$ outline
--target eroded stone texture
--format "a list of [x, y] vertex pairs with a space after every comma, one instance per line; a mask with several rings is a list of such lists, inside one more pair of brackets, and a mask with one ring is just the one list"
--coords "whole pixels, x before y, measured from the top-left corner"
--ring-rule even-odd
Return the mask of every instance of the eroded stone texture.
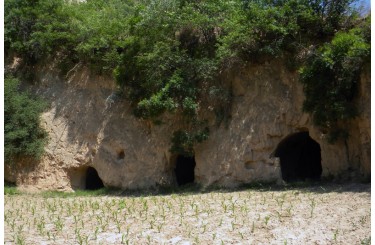
[[310, 136], [320, 144], [322, 157], [323, 177], [330, 177], [354, 179], [368, 179], [370, 175], [370, 75], [369, 70], [365, 70], [361, 78], [360, 91], [357, 101], [360, 113], [359, 117], [350, 124], [350, 137], [347, 142], [339, 141], [332, 145], [327, 142], [326, 135], [313, 125], [308, 114], [302, 112], [302, 106], [304, 98], [302, 86], [298, 81], [298, 75], [287, 71], [279, 62], [264, 65], [246, 68], [229, 76], [233, 84], [235, 97], [232, 106], [232, 117], [228, 128], [222, 127], [212, 132], [209, 140], [196, 150], [197, 166], [199, 166], [197, 171], [198, 179], [205, 183], [210, 184], [214, 183], [228, 185], [254, 181], [268, 181], [277, 180], [279, 173], [278, 166], [271, 163], [275, 162], [271, 154], [276, 148], [279, 142], [290, 134], [302, 131], [309, 131]]
[[[150, 187], [158, 185], [177, 185], [174, 171], [176, 158], [169, 153], [171, 135], [175, 125], [173, 119], [167, 120], [161, 126], [154, 126], [133, 116], [129, 103], [114, 95], [115, 85], [114, 80], [92, 75], [86, 68], [78, 68], [64, 77], [56, 76], [53, 68], [39, 70], [39, 85], [33, 88], [37, 94], [42, 96], [51, 102], [51, 108], [42, 115], [43, 127], [48, 131], [49, 137], [46, 153], [41, 162], [34, 167], [21, 170], [17, 168], [5, 168], [5, 178], [27, 189], [41, 189], [70, 190], [84, 187], [85, 169], [90, 166], [96, 169], [105, 186], [133, 189]], [[302, 112], [303, 95], [302, 86], [298, 81], [298, 74], [288, 71], [280, 61], [258, 65], [249, 65], [235, 72], [223, 74], [222, 79], [233, 92], [233, 98], [230, 110], [231, 117], [227, 124], [216, 126], [213, 118], [210, 123], [210, 138], [195, 147], [195, 182], [205, 186], [210, 185], [235, 186], [239, 184], [260, 181], [281, 181], [279, 159], [272, 155], [280, 141], [292, 133], [308, 131], [311, 137], [320, 144], [323, 170], [323, 177], [333, 176], [370, 177], [370, 71], [365, 71], [362, 76], [359, 95], [357, 100], [360, 110], [360, 116], [352, 122], [350, 133], [352, 137], [347, 141], [331, 145], [326, 142], [325, 135], [312, 125], [309, 115]]]

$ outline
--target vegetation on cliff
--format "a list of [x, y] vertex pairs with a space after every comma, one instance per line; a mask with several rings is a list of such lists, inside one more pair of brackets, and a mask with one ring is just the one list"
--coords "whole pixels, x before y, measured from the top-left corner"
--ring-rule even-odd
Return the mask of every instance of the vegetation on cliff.
[[312, 54], [307, 60], [305, 65], [301, 69], [301, 81], [304, 86], [304, 90], [306, 97], [304, 104], [304, 110], [312, 114], [315, 124], [321, 127], [329, 132], [329, 140], [333, 142], [341, 137], [344, 138], [348, 137], [346, 130], [342, 123], [354, 118], [358, 113], [353, 100], [355, 99], [361, 70], [365, 62], [369, 62], [370, 54], [370, 25], [368, 22], [366, 28], [354, 28], [346, 32], [337, 32], [331, 42], [326, 43]]
[[232, 93], [217, 79], [221, 72], [238, 67], [247, 62], [260, 63], [270, 59], [281, 58], [288, 61], [288, 68], [296, 70], [301, 67], [301, 79], [305, 88], [306, 100], [304, 109], [313, 115], [317, 124], [330, 132], [336, 128], [338, 122], [356, 116], [352, 101], [355, 96], [355, 89], [363, 62], [369, 57], [370, 39], [370, 15], [364, 21], [352, 7], [352, 0], [333, 1], [329, 0], [234, 0], [230, 1], [220, 0], [160, 0], [156, 1], [146, 0], [88, 0], [84, 2], [57, 0], [5, 0], [5, 49], [8, 54], [15, 53], [23, 58], [25, 65], [31, 65], [53, 55], [59, 55], [63, 69], [67, 71], [77, 63], [84, 63], [100, 73], [113, 74], [123, 95], [133, 103], [134, 115], [160, 124], [164, 112], [178, 115], [180, 127], [173, 135], [171, 151], [187, 155], [192, 154], [194, 145], [206, 139], [209, 134], [206, 114], [207, 108], [215, 113], [220, 123], [227, 115]]
[[14, 159], [20, 157], [25, 157], [39, 159], [44, 151], [44, 146], [46, 142], [47, 133], [40, 127], [40, 121], [39, 114], [45, 109], [46, 105], [42, 100], [34, 98], [28, 93], [19, 91], [19, 87], [20, 83], [18, 79], [12, 78], [6, 78], [4, 82], [4, 136], [5, 140], [4, 142], [5, 148], [4, 152], [5, 158], [5, 163], [12, 164]]

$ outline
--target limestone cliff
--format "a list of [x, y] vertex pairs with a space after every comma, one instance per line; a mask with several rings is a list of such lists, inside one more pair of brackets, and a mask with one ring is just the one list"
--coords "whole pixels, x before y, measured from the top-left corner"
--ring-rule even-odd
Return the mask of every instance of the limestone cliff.
[[[66, 76], [59, 76], [53, 67], [45, 67], [37, 71], [37, 84], [31, 89], [51, 103], [50, 109], [42, 115], [43, 126], [49, 134], [49, 140], [44, 157], [40, 162], [25, 168], [5, 166], [5, 178], [28, 190], [37, 189], [70, 190], [85, 187], [86, 170], [90, 166], [96, 169], [100, 178], [106, 186], [134, 189], [151, 187], [159, 185], [177, 185], [174, 169], [176, 165], [176, 157], [169, 153], [171, 133], [175, 122], [172, 117], [161, 125], [155, 126], [134, 117], [129, 103], [114, 94], [115, 82], [111, 79], [91, 74], [89, 70], [83, 67], [73, 70]], [[304, 94], [297, 73], [288, 71], [280, 60], [260, 65], [246, 65], [238, 71], [223, 74], [221, 78], [232, 90], [233, 98], [230, 110], [231, 117], [227, 125], [215, 126], [215, 122], [210, 122], [210, 138], [195, 147], [195, 155], [194, 182], [204, 185], [213, 185], [234, 186], [239, 184], [260, 181], [281, 181], [280, 159], [273, 154], [281, 141], [291, 134], [302, 132], [309, 132], [310, 137], [320, 144], [321, 153], [322, 177], [330, 177], [350, 179], [369, 178], [370, 174], [370, 69], [365, 69], [361, 77], [360, 92], [356, 102], [360, 110], [360, 115], [350, 125], [350, 139], [330, 145], [325, 138], [325, 134], [313, 125], [308, 114], [302, 112]]]

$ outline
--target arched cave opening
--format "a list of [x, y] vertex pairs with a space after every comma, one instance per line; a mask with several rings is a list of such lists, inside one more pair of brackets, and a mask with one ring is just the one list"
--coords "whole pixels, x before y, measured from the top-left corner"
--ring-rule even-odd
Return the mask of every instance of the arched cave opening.
[[85, 186], [87, 190], [96, 190], [100, 189], [104, 187], [104, 185], [98, 174], [98, 173], [95, 168], [91, 167], [88, 167], [86, 171], [86, 177]]
[[125, 157], [125, 155], [124, 150], [121, 150], [118, 154], [118, 159], [124, 159]]
[[291, 135], [282, 140], [277, 147], [274, 156], [279, 157], [280, 161], [281, 171], [283, 180], [287, 182], [300, 181], [304, 181], [308, 179], [315, 180], [319, 180], [321, 176], [322, 172], [321, 157], [321, 152], [320, 145], [310, 137], [308, 132], [300, 132]]
[[175, 174], [178, 186], [179, 185], [180, 186], [191, 183], [194, 183], [195, 177], [194, 170], [196, 165], [195, 158], [193, 157], [189, 157], [181, 155], [178, 155], [176, 159], [175, 168]]

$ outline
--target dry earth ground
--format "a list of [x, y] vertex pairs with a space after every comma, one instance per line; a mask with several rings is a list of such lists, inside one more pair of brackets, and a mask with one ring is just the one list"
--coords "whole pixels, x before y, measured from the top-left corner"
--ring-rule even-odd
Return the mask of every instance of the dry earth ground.
[[236, 190], [215, 190], [208, 192], [192, 192], [158, 195], [119, 195], [87, 197], [46, 197], [40, 194], [5, 195], [5, 244], [177, 244], [370, 244], [370, 184], [325, 184], [321, 186], [292, 188], [276, 187], [253, 188]]

